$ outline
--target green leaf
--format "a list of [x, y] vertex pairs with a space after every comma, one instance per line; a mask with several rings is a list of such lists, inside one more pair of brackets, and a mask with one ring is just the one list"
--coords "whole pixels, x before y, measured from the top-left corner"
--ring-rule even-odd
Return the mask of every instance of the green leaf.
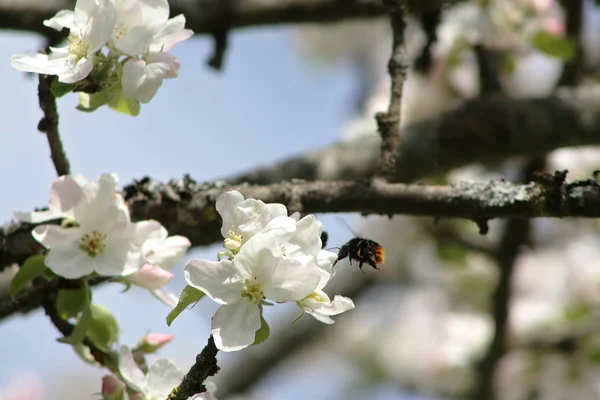
[[134, 116], [139, 115], [141, 109], [139, 101], [135, 99], [128, 99], [124, 97], [122, 93], [118, 94], [120, 95], [114, 97], [108, 104], [110, 108], [116, 111], [127, 115]]
[[118, 342], [120, 335], [120, 329], [117, 321], [113, 314], [106, 308], [96, 304], [91, 304], [91, 319], [86, 332], [86, 336], [100, 349], [105, 352], [109, 351], [114, 343]]
[[46, 270], [44, 261], [46, 255], [38, 254], [28, 257], [12, 280], [10, 286], [10, 290], [11, 296], [15, 296], [19, 292], [25, 288], [29, 282], [38, 277], [42, 276]]
[[82, 311], [81, 315], [72, 333], [68, 336], [63, 338], [59, 338], [58, 341], [63, 343], [67, 343], [72, 345], [76, 345], [80, 343], [84, 340], [88, 327], [91, 321], [92, 315], [90, 304], [90, 294], [89, 287], [86, 282], [82, 287], [85, 292], [83, 296], [86, 300], [84, 305]]
[[270, 333], [270, 328], [266, 321], [261, 314], [261, 327], [256, 331], [255, 335], [255, 339], [252, 345], [256, 345], [261, 343], [263, 342], [269, 337]]
[[109, 89], [93, 94], [82, 92], [79, 93], [79, 104], [76, 108], [81, 111], [90, 112], [94, 111], [100, 107], [109, 103], [115, 95], [114, 91]]
[[187, 308], [188, 305], [193, 304], [199, 301], [205, 294], [201, 291], [191, 286], [187, 285], [182, 291], [177, 305], [176, 305], [166, 317], [167, 324], [169, 327], [176, 317]]
[[56, 78], [52, 81], [51, 88], [51, 90], [55, 97], [58, 98], [62, 97], [67, 94], [73, 91], [77, 86], [77, 84], [69, 84], [61, 82]]
[[568, 61], [574, 58], [576, 54], [576, 49], [573, 41], [567, 38], [554, 35], [544, 30], [539, 30], [534, 36], [532, 42], [533, 46], [544, 53], [552, 57], [560, 59], [564, 61]]
[[87, 285], [83, 285], [80, 289], [63, 289], [59, 290], [56, 303], [57, 311], [63, 319], [67, 320], [78, 316], [89, 303], [89, 297]]
[[89, 347], [83, 344], [84, 343], [80, 343], [72, 346], [76, 354], [85, 362], [94, 365], [96, 365], [96, 361], [91, 352]]

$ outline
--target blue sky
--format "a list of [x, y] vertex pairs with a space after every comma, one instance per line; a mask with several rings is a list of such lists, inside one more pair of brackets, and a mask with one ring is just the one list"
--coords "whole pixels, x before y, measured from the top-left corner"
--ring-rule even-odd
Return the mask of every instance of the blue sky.
[[[104, 108], [90, 115], [75, 110], [76, 96], [67, 96], [59, 101], [60, 129], [73, 172], [81, 172], [89, 179], [96, 179], [102, 172], [117, 172], [123, 185], [146, 174], [162, 182], [188, 173], [197, 181], [207, 181], [241, 172], [336, 141], [350, 109], [354, 86], [352, 70], [342, 67], [318, 69], [304, 61], [293, 48], [291, 30], [243, 31], [232, 36], [224, 72], [216, 73], [204, 65], [212, 50], [211, 40], [193, 37], [173, 50], [182, 65], [178, 79], [166, 81], [153, 101], [143, 107], [140, 116], [134, 119]], [[28, 210], [45, 205], [51, 183], [55, 176], [45, 137], [36, 130], [41, 113], [37, 104], [37, 78], [12, 69], [8, 61], [12, 54], [37, 51], [43, 44], [38, 36], [1, 32], [0, 40], [0, 74], [3, 78], [0, 99], [3, 123], [0, 135], [0, 167], [3, 172], [4, 195], [0, 197], [0, 220], [9, 221], [13, 210]], [[0, 387], [4, 386], [22, 371], [31, 371], [40, 377], [48, 390], [49, 399], [92, 399], [100, 387], [99, 377], [104, 373], [81, 363], [68, 347], [55, 341], [58, 334], [40, 311], [24, 316], [14, 317], [0, 326]], [[209, 321], [217, 306], [208, 301], [202, 302], [168, 328], [163, 321], [168, 309], [143, 292], [135, 289], [119, 295], [120, 286], [96, 291], [93, 300], [110, 308], [116, 315], [123, 331], [122, 343], [131, 344], [149, 330], [176, 334], [176, 340], [162, 352], [186, 367], [191, 364], [196, 353], [203, 347], [210, 332]], [[258, 390], [272, 399], [287, 398], [290, 388], [303, 389], [310, 378], [288, 375], [289, 381], [268, 379]], [[332, 216], [324, 218], [325, 227], [332, 233], [331, 246], [342, 243], [351, 236]], [[82, 387], [77, 396], [71, 397], [63, 392], [68, 375], [80, 378]], [[186, 258], [215, 258], [218, 247], [193, 250]], [[185, 259], [178, 268], [169, 289], [178, 293], [184, 285], [181, 269]], [[225, 365], [244, 353], [220, 355], [220, 359]], [[336, 388], [329, 385], [328, 392], [335, 398]], [[380, 397], [398, 398], [397, 391]], [[309, 392], [325, 394], [321, 386]], [[78, 396], [89, 392], [91, 396]]]

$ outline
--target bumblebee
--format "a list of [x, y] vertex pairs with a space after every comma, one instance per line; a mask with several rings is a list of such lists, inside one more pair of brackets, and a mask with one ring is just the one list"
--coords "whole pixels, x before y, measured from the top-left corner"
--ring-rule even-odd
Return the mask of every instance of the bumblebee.
[[342, 246], [339, 251], [337, 260], [333, 263], [335, 264], [348, 256], [350, 264], [352, 264], [352, 260], [359, 261], [359, 268], [362, 272], [362, 265], [365, 263], [376, 269], [381, 269], [376, 265], [383, 263], [385, 258], [385, 255], [383, 247], [373, 240], [357, 237], [355, 237]]

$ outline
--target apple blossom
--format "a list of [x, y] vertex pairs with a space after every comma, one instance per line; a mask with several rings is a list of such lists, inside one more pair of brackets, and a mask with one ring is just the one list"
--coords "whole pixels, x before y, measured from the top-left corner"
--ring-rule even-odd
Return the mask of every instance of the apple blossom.
[[92, 182], [84, 186], [78, 200], [73, 209], [73, 218], [77, 224], [77, 227], [65, 228], [54, 225], [39, 225], [33, 232], [34, 238], [50, 250], [45, 260], [46, 265], [56, 274], [69, 279], [79, 278], [95, 272], [104, 276], [120, 276], [130, 274], [140, 269], [146, 262], [143, 250], [144, 242], [161, 229], [161, 225], [153, 220], [130, 223], [129, 212], [122, 199], [116, 192], [117, 186], [117, 179], [115, 175], [103, 174], [97, 182]]
[[132, 352], [139, 352], [147, 354], [149, 353], [153, 353], [169, 342], [171, 342], [175, 335], [159, 333], [150, 333], [142, 337], [134, 347]]
[[15, 69], [42, 74], [58, 75], [59, 81], [66, 83], [74, 83], [87, 77], [93, 69], [94, 63], [94, 55], [106, 45], [112, 34], [116, 23], [116, 9], [113, 0], [77, 0], [74, 11], [66, 10], [59, 11], [52, 19], [44, 21], [44, 25], [60, 31], [64, 28], [70, 29], [67, 47], [51, 47], [50, 55], [40, 54], [19, 54], [11, 56], [11, 64]]
[[222, 260], [218, 262], [203, 260], [194, 260], [188, 263], [185, 268], [186, 281], [191, 286], [202, 291], [213, 300], [222, 305], [212, 320], [212, 332], [217, 348], [226, 351], [234, 351], [242, 349], [252, 344], [255, 338], [255, 333], [261, 326], [261, 306], [266, 298], [277, 302], [300, 301], [314, 291], [321, 278], [320, 269], [313, 263], [303, 264], [298, 260], [285, 257], [282, 253], [280, 244], [273, 233], [261, 233], [250, 238], [242, 247], [233, 260]]
[[163, 400], [167, 398], [173, 389], [180, 384], [183, 378], [184, 374], [176, 365], [173, 361], [167, 358], [161, 358], [154, 361], [149, 365], [147, 375], [142, 371], [136, 363], [130, 349], [125, 346], [121, 346], [119, 354], [119, 372], [132, 389], [142, 394], [144, 400]]

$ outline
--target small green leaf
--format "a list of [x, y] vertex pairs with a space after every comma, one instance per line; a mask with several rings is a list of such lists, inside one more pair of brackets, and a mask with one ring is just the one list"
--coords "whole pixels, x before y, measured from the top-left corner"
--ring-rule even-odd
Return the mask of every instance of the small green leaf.
[[86, 332], [86, 336], [100, 349], [105, 352], [109, 351], [114, 343], [118, 342], [120, 335], [120, 329], [117, 321], [113, 314], [106, 308], [95, 304], [91, 304], [91, 319]]
[[108, 104], [115, 94], [109, 90], [105, 90], [100, 92], [91, 94], [83, 92], [79, 92], [79, 104], [76, 108], [81, 111], [92, 112], [104, 105]]
[[193, 304], [199, 301], [205, 294], [201, 291], [191, 286], [187, 285], [182, 291], [177, 305], [173, 308], [166, 318], [168, 326], [172, 325], [171, 324], [177, 316], [186, 309], [188, 305]]
[[94, 365], [96, 365], [96, 361], [95, 359], [91, 353], [90, 348], [82, 343], [80, 343], [72, 346], [76, 354], [85, 362]]
[[56, 78], [52, 81], [51, 88], [51, 90], [55, 97], [58, 98], [62, 97], [67, 94], [73, 91], [77, 86], [77, 84], [69, 84], [61, 82]]
[[255, 339], [252, 345], [256, 345], [261, 343], [263, 342], [269, 337], [270, 333], [270, 328], [266, 321], [261, 314], [261, 327], [256, 331], [255, 335]]
[[89, 303], [89, 297], [86, 285], [84, 285], [78, 289], [63, 289], [59, 290], [56, 303], [57, 311], [63, 319], [67, 320], [78, 316]]
[[139, 102], [135, 99], [129, 99], [124, 97], [122, 93], [113, 98], [108, 104], [110, 108], [116, 111], [127, 115], [134, 116], [139, 115], [141, 107]]
[[14, 296], [26, 287], [28, 283], [34, 279], [43, 275], [46, 270], [46, 267], [44, 261], [46, 256], [41, 254], [36, 254], [27, 258], [17, 273], [13, 278], [10, 285], [10, 292], [12, 296]]
[[532, 42], [533, 46], [544, 53], [552, 57], [560, 59], [564, 61], [568, 61], [574, 58], [576, 54], [576, 49], [574, 43], [568, 38], [554, 35], [549, 32], [544, 30], [539, 30], [534, 36]]
[[80, 343], [84, 340], [88, 327], [91, 321], [92, 314], [90, 306], [90, 294], [89, 287], [86, 282], [82, 287], [85, 293], [84, 292], [83, 298], [86, 299], [85, 303], [83, 307], [81, 315], [72, 333], [68, 336], [63, 338], [59, 338], [58, 341], [63, 343], [67, 343], [72, 345], [76, 345]]

